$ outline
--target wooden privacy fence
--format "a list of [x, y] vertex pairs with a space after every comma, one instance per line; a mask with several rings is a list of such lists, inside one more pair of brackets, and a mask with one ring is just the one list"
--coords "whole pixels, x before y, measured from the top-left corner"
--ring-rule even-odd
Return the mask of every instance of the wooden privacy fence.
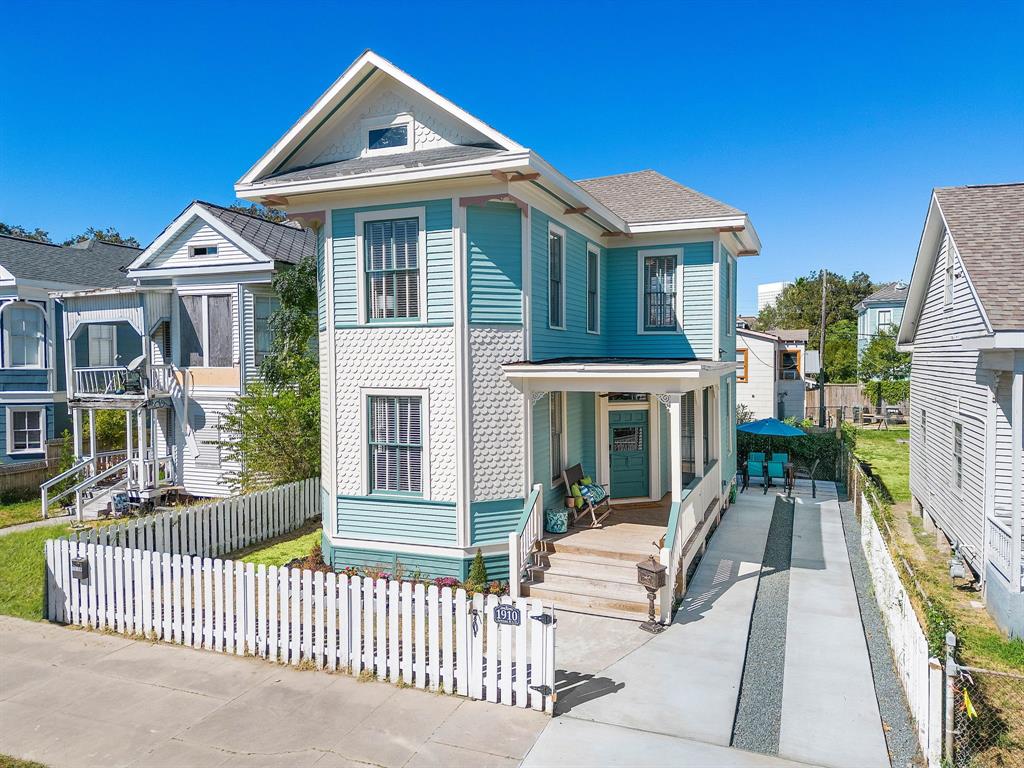
[[238, 550], [298, 529], [309, 520], [319, 518], [321, 513], [319, 478], [310, 478], [242, 496], [234, 497], [202, 506], [181, 508], [164, 513], [71, 533], [67, 539], [71, 542], [121, 547], [173, 554], [214, 557]]
[[539, 601], [477, 594], [469, 597], [465, 590], [271, 566], [59, 539], [46, 541], [46, 614], [50, 620], [240, 655], [251, 655], [283, 663], [369, 674], [394, 682], [522, 707], [551, 711], [554, 699], [555, 614]]

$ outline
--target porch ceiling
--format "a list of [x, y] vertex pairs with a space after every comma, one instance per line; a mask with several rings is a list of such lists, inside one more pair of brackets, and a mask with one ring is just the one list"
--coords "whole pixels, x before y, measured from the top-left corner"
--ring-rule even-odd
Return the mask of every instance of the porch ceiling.
[[506, 364], [501, 367], [508, 380], [520, 391], [554, 390], [599, 392], [610, 391], [630, 391], [656, 393], [682, 393], [718, 383], [721, 376], [736, 369], [736, 363], [688, 359], [590, 357], [586, 358], [561, 358], [538, 362], [524, 361]]

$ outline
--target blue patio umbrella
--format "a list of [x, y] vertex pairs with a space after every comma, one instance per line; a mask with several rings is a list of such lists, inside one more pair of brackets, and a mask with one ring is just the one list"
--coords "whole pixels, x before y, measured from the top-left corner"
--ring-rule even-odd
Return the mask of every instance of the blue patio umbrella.
[[805, 433], [799, 429], [774, 418], [767, 418], [743, 424], [737, 426], [737, 430], [756, 435], [767, 436], [769, 439], [769, 454], [771, 451], [771, 437], [794, 437], [805, 436]]

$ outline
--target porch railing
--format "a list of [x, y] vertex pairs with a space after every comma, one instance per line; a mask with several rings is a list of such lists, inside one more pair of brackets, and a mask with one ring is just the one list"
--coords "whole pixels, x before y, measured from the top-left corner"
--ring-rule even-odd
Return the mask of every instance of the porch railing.
[[[1014, 591], [1020, 591], [1024, 586], [1024, 576], [1021, 572], [1020, 557], [1016, 558], [1017, 566], [1017, 572], [1014, 579], [1014, 557], [1012, 528], [996, 518], [990, 516], [987, 521], [988, 527], [988, 561]], [[1019, 554], [1024, 544], [1017, 542]]]
[[694, 478], [683, 490], [683, 499], [672, 503], [664, 541], [660, 551], [660, 563], [666, 567], [666, 584], [661, 591], [659, 622], [668, 623], [671, 619], [674, 602], [685, 590], [686, 575], [692, 563], [701, 552], [714, 514], [706, 515], [708, 508], [721, 490], [721, 464], [716, 460], [708, 464], [702, 477]]
[[509, 534], [509, 581], [510, 593], [513, 598], [519, 597], [522, 577], [527, 569], [532, 563], [532, 554], [537, 543], [543, 537], [543, 486], [536, 483], [527, 499], [515, 530]]
[[92, 396], [115, 397], [125, 395], [142, 395], [148, 398], [150, 392], [169, 393], [174, 376], [174, 367], [170, 365], [149, 366], [149, 374], [141, 372], [137, 378], [123, 366], [89, 367], [74, 369], [74, 396]]

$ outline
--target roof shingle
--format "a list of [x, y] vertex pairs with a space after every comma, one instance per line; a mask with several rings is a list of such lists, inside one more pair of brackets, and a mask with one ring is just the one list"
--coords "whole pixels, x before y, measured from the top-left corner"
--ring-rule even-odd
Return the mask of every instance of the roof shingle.
[[934, 193], [956, 248], [995, 331], [1024, 329], [1024, 252], [1024, 183], [937, 188]]
[[253, 246], [273, 260], [293, 264], [298, 263], [303, 257], [315, 255], [316, 237], [313, 230], [300, 228], [282, 223], [278, 223], [203, 201], [195, 202], [216, 217]]
[[126, 285], [130, 283], [122, 268], [133, 261], [142, 249], [130, 246], [117, 245], [96, 240], [84, 241], [71, 246], [49, 244], [14, 236], [0, 235], [0, 264], [16, 278], [57, 284], [107, 288]]
[[744, 215], [742, 211], [680, 184], [653, 170], [645, 170], [636, 172], [580, 180], [576, 183], [600, 202], [628, 222], [648, 222]]

